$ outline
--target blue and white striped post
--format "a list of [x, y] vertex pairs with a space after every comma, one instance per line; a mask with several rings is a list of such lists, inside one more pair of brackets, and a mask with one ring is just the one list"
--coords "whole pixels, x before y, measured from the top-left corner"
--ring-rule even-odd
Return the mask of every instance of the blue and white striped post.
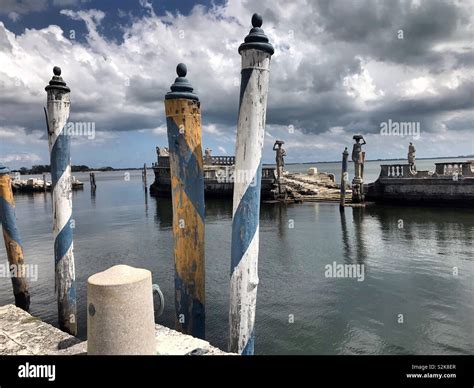
[[175, 272], [175, 297], [176, 327], [178, 331], [204, 339], [205, 334], [205, 213], [202, 144], [201, 114], [200, 101], [186, 77], [187, 71], [186, 65], [179, 63], [176, 70], [178, 76], [165, 97], [165, 108], [169, 149], [173, 213], [174, 254]]
[[262, 157], [264, 137], [270, 61], [274, 49], [261, 28], [263, 18], [255, 13], [252, 18], [252, 29], [239, 49], [242, 59], [241, 84], [235, 159], [232, 233], [230, 297], [230, 334], [229, 351], [241, 354], [254, 354], [254, 330], [258, 277], [259, 222]]
[[15, 302], [16, 306], [29, 312], [30, 298], [26, 277], [22, 243], [19, 231], [16, 224], [15, 205], [11, 183], [11, 179], [9, 175], [10, 170], [4, 166], [0, 164], [0, 222], [2, 226], [4, 239], [11, 277]]
[[72, 201], [72, 182], [70, 156], [70, 142], [71, 138], [65, 131], [65, 126], [69, 117], [70, 105], [70, 89], [66, 85], [61, 76], [61, 70], [58, 66], [53, 68], [54, 76], [45, 89], [47, 93], [47, 102], [46, 115], [51, 163], [53, 206], [53, 225], [55, 265], [55, 288], [57, 296], [59, 328], [73, 335], [77, 335], [76, 295], [75, 272], [73, 249]]

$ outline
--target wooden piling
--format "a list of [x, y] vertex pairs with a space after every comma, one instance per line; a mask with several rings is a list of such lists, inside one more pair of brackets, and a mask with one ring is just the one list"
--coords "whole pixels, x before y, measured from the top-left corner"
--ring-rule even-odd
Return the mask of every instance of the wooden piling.
[[7, 255], [11, 277], [15, 302], [16, 306], [26, 311], [29, 311], [30, 302], [30, 298], [26, 276], [22, 243], [18, 228], [16, 224], [15, 205], [9, 173], [9, 169], [0, 164], [0, 220], [3, 230], [3, 234]]
[[178, 64], [177, 69], [178, 77], [165, 97], [165, 106], [167, 125], [172, 192], [174, 247], [176, 329], [199, 338], [205, 338], [205, 279], [204, 222], [205, 217], [204, 202], [204, 192], [201, 119], [200, 104], [198, 97], [186, 77], [187, 70], [185, 64]]
[[143, 169], [142, 177], [145, 190], [147, 190], [147, 167], [145, 162]]
[[95, 193], [96, 189], [96, 185], [95, 174], [96, 173], [90, 172], [90, 184], [92, 193]]
[[[361, 176], [362, 184], [364, 180], [364, 171], [365, 161], [365, 157], [366, 153], [363, 151], [361, 154], [362, 157], [361, 172], [360, 171]], [[363, 188], [362, 186], [362, 190], [363, 192]], [[362, 194], [364, 197], [363, 193], [362, 191]]]
[[344, 211], [345, 204], [346, 190], [346, 184], [348, 180], [348, 155], [349, 155], [347, 147], [346, 147], [343, 153], [342, 162], [341, 180], [340, 189], [340, 211]]
[[53, 204], [53, 224], [55, 267], [55, 287], [57, 295], [59, 328], [73, 335], [77, 335], [76, 293], [75, 272], [73, 248], [72, 190], [72, 181], [70, 157], [70, 136], [63, 131], [69, 117], [70, 105], [70, 89], [66, 85], [61, 76], [61, 70], [58, 66], [53, 68], [54, 76], [45, 89], [47, 93], [47, 109], [45, 109], [47, 124], [50, 154], [51, 158], [51, 169]]
[[47, 186], [46, 175], [47, 174], [43, 173], [43, 189], [45, 193], [47, 190]]
[[260, 196], [262, 165], [262, 148], [264, 143], [265, 125], [270, 59], [274, 50], [261, 28], [263, 18], [255, 13], [252, 18], [253, 28], [238, 49], [242, 59], [240, 98], [235, 157], [235, 168], [231, 257], [230, 303], [229, 320], [229, 351], [243, 354], [254, 354], [255, 319], [258, 279], [259, 214], [260, 210]]

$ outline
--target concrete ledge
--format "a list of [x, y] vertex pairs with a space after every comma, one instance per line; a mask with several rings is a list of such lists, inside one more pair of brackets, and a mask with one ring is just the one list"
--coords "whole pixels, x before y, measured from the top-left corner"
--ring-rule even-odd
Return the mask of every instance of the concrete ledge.
[[[11, 304], [0, 307], [0, 355], [87, 355], [87, 342], [74, 337], [35, 317]], [[155, 323], [156, 354], [161, 355], [232, 355], [212, 346], [209, 342], [186, 335]]]
[[50, 354], [73, 345], [78, 344], [80, 340], [46, 323], [11, 304], [0, 307], [0, 355], [37, 355]]

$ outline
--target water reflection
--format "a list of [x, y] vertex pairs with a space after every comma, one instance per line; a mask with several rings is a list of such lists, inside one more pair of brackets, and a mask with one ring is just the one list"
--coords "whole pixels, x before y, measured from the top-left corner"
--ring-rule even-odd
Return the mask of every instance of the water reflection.
[[145, 208], [145, 217], [148, 218], [148, 191], [146, 187], [145, 188], [144, 192]]
[[153, 197], [156, 205], [156, 211], [154, 219], [156, 224], [158, 225], [160, 229], [168, 229], [172, 227], [172, 203], [170, 198]]
[[287, 213], [287, 208], [286, 204], [282, 204], [280, 205], [279, 205], [277, 210], [278, 218], [278, 237], [286, 243], [287, 231], [290, 226], [289, 224], [290, 220], [288, 220]]
[[349, 263], [352, 261], [351, 258], [351, 252], [350, 241], [347, 228], [346, 218], [345, 211], [340, 211], [341, 228], [342, 232], [342, 238], [345, 262]]
[[356, 251], [355, 259], [358, 264], [364, 264], [365, 259], [367, 254], [365, 243], [364, 228], [364, 219], [365, 207], [353, 207], [352, 210], [353, 219], [354, 227], [355, 243]]

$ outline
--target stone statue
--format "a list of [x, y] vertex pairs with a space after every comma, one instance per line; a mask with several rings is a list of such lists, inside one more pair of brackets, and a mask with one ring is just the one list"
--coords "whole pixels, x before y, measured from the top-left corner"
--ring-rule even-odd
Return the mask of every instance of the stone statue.
[[366, 144], [366, 143], [362, 135], [354, 135], [353, 138], [355, 140], [355, 144], [353, 146], [352, 156], [352, 160], [354, 163], [355, 174], [352, 183], [352, 201], [356, 203], [362, 202], [364, 201], [363, 186], [364, 157], [362, 150], [362, 146]]
[[212, 149], [208, 148], [205, 149], [204, 164], [207, 165], [212, 165], [212, 157], [211, 152], [212, 154]]
[[415, 164], [415, 156], [416, 150], [413, 144], [410, 142], [408, 149], [408, 162], [410, 166], [414, 166]]
[[277, 140], [273, 146], [273, 150], [276, 151], [276, 162], [277, 168], [281, 173], [283, 169], [283, 168], [285, 164], [284, 162], [284, 158], [286, 155], [286, 151], [281, 147], [284, 143], [283, 141]]
[[[362, 145], [365, 145], [366, 143], [362, 135], [356, 135], [352, 138], [357, 142], [353, 145], [352, 157], [352, 161], [355, 163], [363, 163], [362, 156]], [[359, 143], [362, 139], [363, 143]]]
[[169, 151], [168, 147], [164, 147], [162, 150], [158, 145], [156, 148], [157, 157], [168, 156], [169, 156]]
[[[282, 195], [282, 181], [283, 169], [285, 164], [284, 162], [284, 158], [286, 155], [286, 151], [281, 147], [284, 143], [284, 141], [278, 140], [276, 140], [272, 150], [276, 151], [276, 162], [278, 193], [280, 195]], [[286, 195], [286, 189], [285, 191], [285, 197]]]

